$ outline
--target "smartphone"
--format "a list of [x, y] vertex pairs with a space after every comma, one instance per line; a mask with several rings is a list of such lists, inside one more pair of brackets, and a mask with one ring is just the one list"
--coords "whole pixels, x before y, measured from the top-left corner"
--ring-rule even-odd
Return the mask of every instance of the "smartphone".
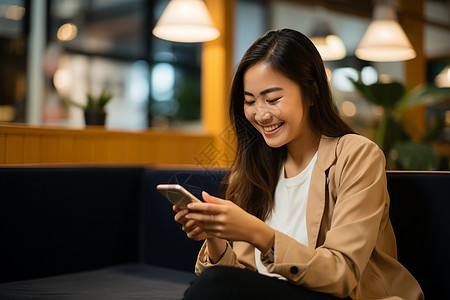
[[202, 202], [179, 184], [157, 184], [157, 190], [169, 200], [173, 204], [177, 206], [181, 209], [186, 208], [188, 203], [195, 202]]

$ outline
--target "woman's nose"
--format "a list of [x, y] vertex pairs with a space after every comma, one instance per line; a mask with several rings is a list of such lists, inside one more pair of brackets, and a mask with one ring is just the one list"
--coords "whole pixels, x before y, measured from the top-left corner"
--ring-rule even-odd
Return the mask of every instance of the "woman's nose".
[[263, 123], [268, 121], [271, 119], [271, 115], [268, 109], [264, 107], [257, 107], [255, 113], [255, 120], [259, 123]]

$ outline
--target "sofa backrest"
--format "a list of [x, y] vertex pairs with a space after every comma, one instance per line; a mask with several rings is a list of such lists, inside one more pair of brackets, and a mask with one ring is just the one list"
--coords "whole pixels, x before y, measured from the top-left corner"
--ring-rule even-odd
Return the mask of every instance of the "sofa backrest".
[[220, 189], [222, 179], [226, 171], [216, 170], [181, 170], [147, 170], [144, 176], [143, 207], [142, 211], [143, 215], [142, 219], [144, 223], [141, 227], [143, 230], [141, 237], [142, 243], [141, 261], [145, 263], [193, 272], [197, 254], [203, 242], [195, 241], [188, 238], [181, 228], [180, 224], [174, 221], [174, 217], [175, 213], [172, 209], [172, 204], [155, 189], [158, 184], [173, 183], [177, 183], [183, 186], [199, 199], [201, 199], [201, 191], [206, 191], [212, 195], [224, 196], [224, 189]]
[[[444, 291], [447, 275], [447, 269], [450, 265], [450, 249], [448, 241], [450, 237], [450, 172], [403, 172], [387, 171], [387, 178], [391, 204], [390, 215], [397, 241], [398, 259], [413, 275], [419, 282], [428, 299], [444, 299]], [[144, 210], [146, 215], [152, 217], [146, 217], [143, 235], [143, 258], [144, 262], [192, 271], [201, 242], [195, 242], [188, 239], [182, 231], [179, 224], [174, 221], [170, 203], [156, 191], [156, 185], [160, 183], [179, 183], [185, 186], [196, 196], [200, 197], [201, 190], [205, 190], [213, 195], [218, 194], [223, 197], [225, 186], [219, 187], [225, 171], [198, 171], [176, 170], [154, 171], [146, 171], [145, 177]]]
[[391, 201], [390, 216], [396, 236], [399, 261], [406, 267], [419, 282], [427, 299], [447, 299], [448, 270], [450, 266], [450, 176], [450, 172], [402, 172], [388, 171], [387, 175], [389, 192]]
[[[202, 243], [188, 239], [179, 225], [173, 219], [172, 205], [155, 190], [158, 183], [180, 183], [200, 199], [202, 190], [223, 197], [225, 189], [220, 183], [226, 171], [220, 170], [158, 170], [135, 167], [113, 167], [67, 168], [0, 168], [0, 282], [34, 278], [98, 268], [128, 262], [139, 262], [189, 271], [193, 270], [198, 251]], [[399, 261], [411, 272], [421, 285], [428, 299], [444, 299], [448, 266], [450, 267], [450, 249], [448, 241], [450, 237], [450, 172], [399, 172], [387, 171], [388, 187], [391, 200], [390, 216], [396, 235]]]
[[139, 258], [138, 235], [138, 214], [143, 168], [132, 168], [97, 167], [93, 168], [0, 168], [0, 282], [19, 280], [87, 270], [127, 262], [137, 262]]

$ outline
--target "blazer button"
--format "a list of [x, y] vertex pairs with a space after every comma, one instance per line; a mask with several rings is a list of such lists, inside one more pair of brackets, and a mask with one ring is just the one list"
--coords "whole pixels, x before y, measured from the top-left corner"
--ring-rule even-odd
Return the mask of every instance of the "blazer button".
[[297, 274], [298, 272], [298, 268], [295, 266], [293, 266], [290, 268], [290, 272], [293, 274]]

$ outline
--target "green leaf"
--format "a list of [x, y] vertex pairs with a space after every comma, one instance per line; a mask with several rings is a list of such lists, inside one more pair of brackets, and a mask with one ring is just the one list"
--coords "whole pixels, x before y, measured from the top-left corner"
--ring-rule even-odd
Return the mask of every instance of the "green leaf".
[[370, 85], [370, 88], [374, 97], [378, 100], [383, 107], [389, 107], [393, 108], [402, 98], [405, 94], [406, 90], [404, 86], [400, 83], [396, 82], [390, 83], [377, 83]]
[[389, 108], [394, 108], [397, 104], [402, 99], [406, 92], [406, 89], [403, 84], [399, 83], [400, 82], [384, 83], [378, 82], [370, 85], [366, 85], [360, 81], [356, 81], [350, 78], [349, 79], [355, 87], [362, 95], [366, 99], [374, 104]]
[[100, 96], [98, 100], [98, 106], [99, 108], [103, 108], [109, 101], [112, 97], [112, 94], [105, 90], [104, 89]]
[[86, 107], [83, 105], [79, 103], [69, 99], [64, 101], [69, 105], [72, 105], [79, 108], [83, 110], [85, 110]]
[[87, 100], [86, 110], [91, 111], [92, 111], [96, 110], [97, 106], [96, 105], [96, 101], [93, 95], [89, 93], [88, 93], [87, 97], [88, 101]]
[[71, 100], [66, 101], [69, 105], [73, 105], [85, 111], [103, 111], [104, 106], [110, 101], [113, 96], [112, 94], [105, 90], [103, 90], [101, 94], [97, 97], [90, 93], [87, 94], [87, 101], [86, 105], [82, 105], [78, 103]]
[[415, 88], [411, 90], [406, 100], [405, 105], [411, 107], [418, 105], [429, 106], [434, 106], [449, 100], [450, 98], [450, 88], [446, 87], [444, 88], [440, 88], [432, 85], [426, 84], [424, 85], [420, 85]]
[[378, 102], [378, 98], [377, 100], [372, 93], [372, 92], [368, 85], [366, 85], [359, 81], [355, 81], [351, 78], [349, 77], [348, 79], [352, 82], [355, 87], [362, 95], [365, 99], [371, 102], [376, 105], [382, 105]]

